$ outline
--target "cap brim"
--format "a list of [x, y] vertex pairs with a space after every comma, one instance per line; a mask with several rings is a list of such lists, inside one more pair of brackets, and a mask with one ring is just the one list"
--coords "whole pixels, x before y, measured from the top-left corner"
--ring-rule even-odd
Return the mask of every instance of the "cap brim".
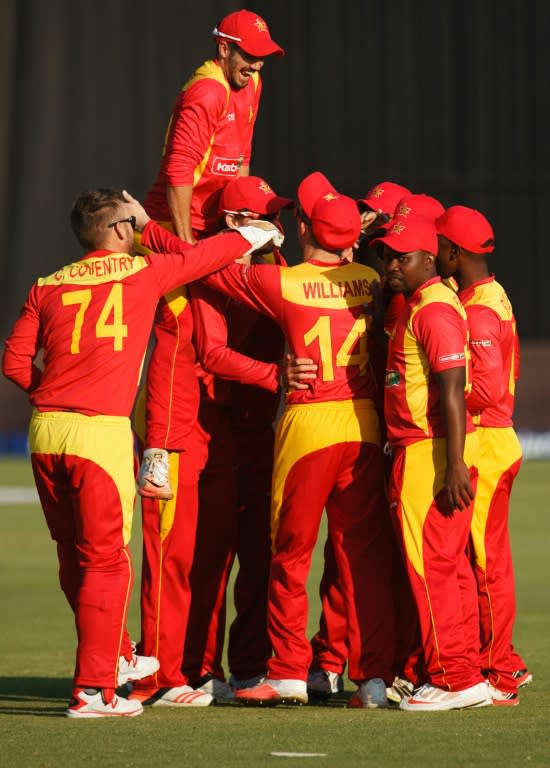
[[295, 207], [295, 202], [291, 199], [277, 196], [268, 201], [267, 208], [267, 213], [276, 213], [284, 209], [290, 209]]
[[271, 40], [272, 41], [267, 41], [262, 45], [257, 47], [255, 46], [248, 46], [245, 40], [237, 44], [245, 53], [255, 58], [260, 58], [271, 55], [284, 56], [285, 54], [285, 50]]
[[382, 209], [374, 204], [372, 199], [364, 198], [355, 199], [360, 211], [368, 209], [376, 213], [383, 213]]
[[393, 234], [389, 231], [386, 235], [373, 239], [368, 245], [373, 245], [379, 243], [386, 245], [393, 250], [399, 253], [408, 253], [420, 250], [435, 254], [437, 254], [437, 235], [434, 242], [428, 244], [427, 240], [423, 243], [414, 237], [410, 239], [405, 238], [401, 235]]

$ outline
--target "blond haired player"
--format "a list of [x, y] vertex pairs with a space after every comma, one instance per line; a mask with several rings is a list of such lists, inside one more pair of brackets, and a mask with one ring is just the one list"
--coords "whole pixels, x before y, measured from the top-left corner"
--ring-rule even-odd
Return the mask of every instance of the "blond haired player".
[[[34, 407], [29, 433], [32, 467], [46, 521], [57, 546], [60, 585], [75, 615], [78, 641], [72, 699], [66, 715], [76, 718], [140, 715], [142, 704], [115, 695], [118, 686], [154, 673], [159, 667], [155, 657], [134, 656], [125, 625], [133, 577], [132, 564], [128, 548], [135, 497], [133, 465], [133, 439], [129, 420], [157, 302], [164, 293], [189, 280], [193, 280], [247, 252], [252, 243], [263, 244], [275, 233], [252, 231], [247, 239], [235, 232], [222, 235], [180, 253], [133, 257], [134, 228], [156, 229], [137, 201], [130, 201], [121, 190], [101, 189], [80, 194], [71, 211], [72, 229], [85, 254], [35, 283], [5, 344], [2, 373], [27, 392]], [[42, 369], [34, 361], [42, 348], [44, 364]]]

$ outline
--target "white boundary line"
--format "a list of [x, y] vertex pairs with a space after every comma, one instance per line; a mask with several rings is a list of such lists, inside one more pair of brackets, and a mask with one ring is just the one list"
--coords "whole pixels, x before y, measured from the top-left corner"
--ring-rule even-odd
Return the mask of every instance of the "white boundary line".
[[17, 504], [39, 504], [39, 498], [36, 489], [31, 486], [2, 486], [0, 489], [0, 505]]

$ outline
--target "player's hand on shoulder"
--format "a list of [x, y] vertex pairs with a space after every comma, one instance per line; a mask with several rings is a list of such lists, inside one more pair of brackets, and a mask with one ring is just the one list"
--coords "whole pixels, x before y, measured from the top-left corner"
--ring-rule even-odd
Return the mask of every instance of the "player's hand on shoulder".
[[150, 218], [139, 201], [132, 196], [127, 190], [123, 190], [123, 195], [127, 203], [127, 210], [128, 216], [135, 216], [136, 220], [135, 229], [141, 232], [150, 219]]

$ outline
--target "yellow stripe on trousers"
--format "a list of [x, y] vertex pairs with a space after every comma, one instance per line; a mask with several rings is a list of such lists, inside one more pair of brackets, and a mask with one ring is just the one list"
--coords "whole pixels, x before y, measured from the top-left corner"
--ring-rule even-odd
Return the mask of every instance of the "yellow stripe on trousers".
[[277, 533], [279, 516], [284, 496], [284, 490], [286, 479], [293, 466], [304, 456], [332, 445], [349, 442], [360, 442], [380, 444], [380, 434], [377, 414], [372, 400], [363, 399], [292, 405], [287, 406], [277, 426], [275, 442], [271, 515], [272, 541]]
[[133, 440], [129, 418], [108, 415], [90, 416], [72, 412], [43, 412], [33, 411], [29, 429], [29, 442], [31, 453], [72, 455], [93, 462], [104, 470], [112, 479], [118, 491], [123, 517], [123, 540], [125, 545], [130, 541], [135, 495], [135, 481], [133, 467]]
[[[423, 526], [434, 499], [443, 488], [446, 468], [446, 441], [443, 437], [418, 441], [405, 447], [405, 456], [400, 500], [402, 511], [402, 521], [404, 544], [408, 558], [417, 573], [424, 579], [423, 540]], [[477, 466], [478, 452], [478, 442], [476, 432], [466, 435], [464, 459], [467, 466]]]

